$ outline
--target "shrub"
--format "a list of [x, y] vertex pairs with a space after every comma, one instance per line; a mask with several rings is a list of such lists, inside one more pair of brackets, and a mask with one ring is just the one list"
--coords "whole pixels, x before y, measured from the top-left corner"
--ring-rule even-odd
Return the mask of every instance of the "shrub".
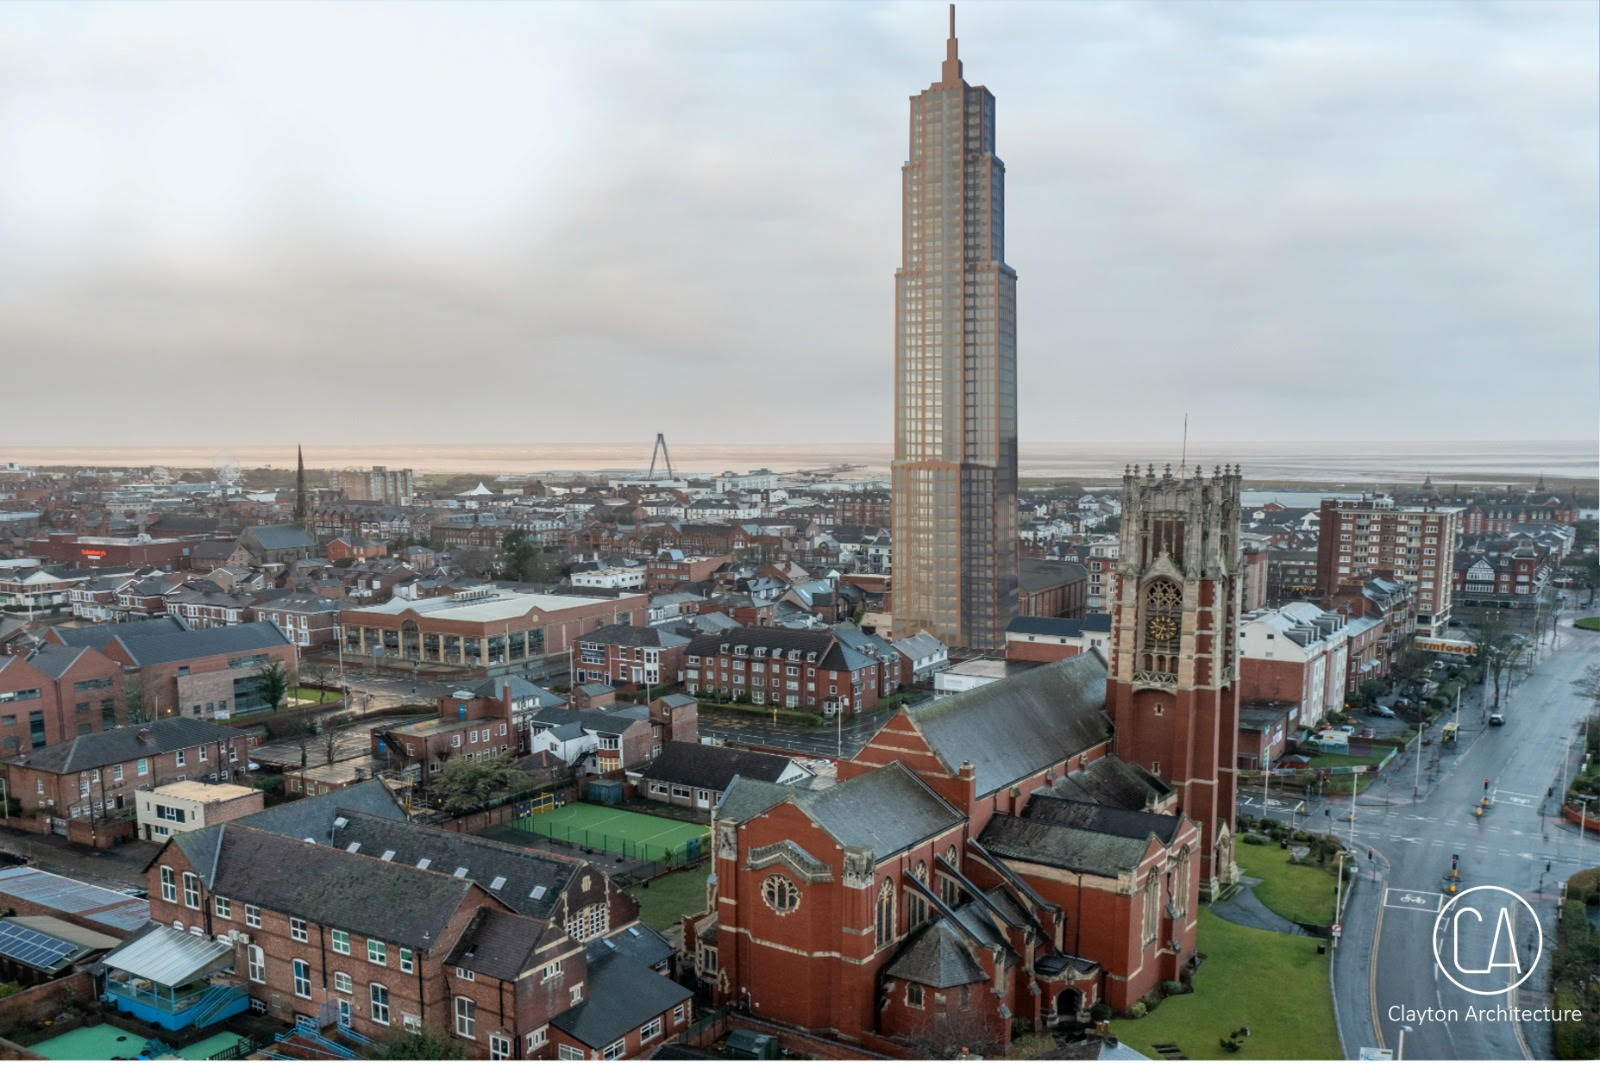
[[1183, 990], [1181, 983], [1171, 980], [1161, 982], [1161, 992], [1165, 995], [1169, 996], [1182, 994]]
[[1132, 1005], [1129, 1012], [1131, 1018], [1136, 1019], [1143, 1018], [1148, 1012], [1148, 1007], [1142, 1000]]
[[1270, 843], [1270, 839], [1266, 836], [1252, 832], [1243, 835], [1242, 839], [1243, 843], [1251, 845], [1266, 845]]
[[1098, 1022], [1102, 1022], [1109, 1021], [1113, 1016], [1113, 1011], [1109, 1004], [1103, 1001], [1094, 1004], [1090, 1010], [1090, 1016], [1093, 1021]]

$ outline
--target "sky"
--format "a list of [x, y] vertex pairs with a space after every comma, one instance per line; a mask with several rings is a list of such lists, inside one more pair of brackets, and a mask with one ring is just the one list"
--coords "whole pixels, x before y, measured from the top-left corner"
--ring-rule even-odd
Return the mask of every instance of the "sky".
[[[577, 442], [675, 436], [702, 442], [889, 441], [892, 430], [893, 299], [910, 97], [938, 78], [947, 28], [946, 6], [932, 3], [660, 3], [0, 4], [0, 350], [10, 386], [29, 380], [48, 403], [6, 405], [0, 443]], [[1600, 403], [1597, 9], [1595, 2], [1185, 3], [960, 3], [956, 19], [966, 77], [997, 95], [997, 151], [1007, 167], [1007, 259], [1017, 273], [1022, 441], [1143, 441], [1174, 437], [1186, 411], [1196, 440], [1594, 439]]]

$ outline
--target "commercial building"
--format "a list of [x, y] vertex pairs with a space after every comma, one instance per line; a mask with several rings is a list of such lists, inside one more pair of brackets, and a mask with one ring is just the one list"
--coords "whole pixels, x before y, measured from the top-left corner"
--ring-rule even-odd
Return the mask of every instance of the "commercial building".
[[1461, 511], [1459, 507], [1400, 507], [1388, 496], [1364, 496], [1359, 499], [1324, 499], [1321, 504], [1317, 554], [1318, 591], [1323, 599], [1360, 591], [1367, 577], [1377, 576], [1408, 584], [1413, 588], [1417, 631], [1428, 636], [1441, 636], [1451, 616], [1456, 569], [1455, 558]]
[[642, 594], [593, 597], [522, 593], [486, 586], [449, 595], [408, 601], [400, 599], [369, 607], [350, 608], [341, 613], [346, 654], [479, 668], [542, 661], [554, 656], [564, 660], [571, 641], [604, 625], [643, 623], [648, 619], [648, 597]]
[[984, 87], [967, 85], [958, 54], [953, 7], [947, 53], [938, 80], [910, 101], [909, 157], [902, 169], [902, 264], [895, 276], [895, 454], [892, 469], [894, 613], [896, 632], [929, 631], [950, 647], [997, 650], [1004, 646], [1004, 626], [1017, 612], [1017, 467], [1016, 274], [1005, 262], [1004, 165], [995, 154], [995, 96]]

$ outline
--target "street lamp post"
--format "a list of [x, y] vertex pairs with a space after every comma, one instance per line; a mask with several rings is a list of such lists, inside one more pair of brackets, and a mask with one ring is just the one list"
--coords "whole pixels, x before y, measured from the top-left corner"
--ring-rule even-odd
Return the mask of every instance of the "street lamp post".
[[1404, 1025], [1400, 1031], [1396, 1056], [1397, 1061], [1404, 1059], [1405, 1038], [1407, 1034], [1413, 1031], [1413, 1027], [1409, 1025]]

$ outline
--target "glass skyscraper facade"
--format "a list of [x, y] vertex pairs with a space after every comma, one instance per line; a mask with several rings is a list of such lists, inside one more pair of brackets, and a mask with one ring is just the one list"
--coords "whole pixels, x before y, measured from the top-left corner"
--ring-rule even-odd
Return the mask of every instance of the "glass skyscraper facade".
[[896, 403], [893, 478], [893, 618], [897, 636], [927, 630], [953, 648], [1000, 649], [1017, 601], [1017, 445], [1015, 272], [1004, 262], [1004, 165], [995, 154], [995, 98], [986, 88], [966, 84], [958, 55], [952, 4], [950, 34], [940, 80], [910, 100], [910, 153], [902, 171], [903, 238], [901, 266], [896, 275]]

